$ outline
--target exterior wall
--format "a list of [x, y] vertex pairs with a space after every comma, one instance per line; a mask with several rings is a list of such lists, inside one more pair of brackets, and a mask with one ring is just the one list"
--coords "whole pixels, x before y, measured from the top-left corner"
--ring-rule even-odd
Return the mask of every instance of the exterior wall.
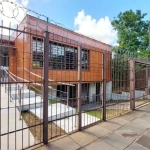
[[49, 86], [48, 95], [49, 93], [49, 99], [54, 100], [56, 99], [57, 95], [57, 86]]
[[[70, 46], [72, 46], [76, 47], [80, 45], [84, 48], [90, 51], [90, 61], [89, 59], [90, 69], [88, 70], [82, 71], [82, 81], [86, 83], [91, 82], [98, 82], [102, 81], [102, 60], [103, 52], [107, 52], [107, 71], [106, 73], [107, 77], [107, 81], [110, 81], [111, 79], [109, 64], [110, 64], [110, 55], [111, 47], [108, 45], [78, 34], [68, 30], [50, 24], [49, 27], [49, 31], [53, 30], [53, 32], [59, 34], [59, 36], [54, 35], [50, 33], [50, 41], [55, 41], [59, 43], [64, 43]], [[36, 74], [43, 77], [43, 73], [42, 69], [34, 69], [32, 65], [32, 40], [35, 35], [32, 34], [37, 34], [42, 38], [44, 37], [43, 34], [40, 29], [35, 26], [32, 26], [26, 25], [26, 31], [31, 33], [27, 35], [23, 33], [19, 33], [19, 35], [15, 41], [15, 47], [18, 47], [17, 48], [16, 52], [14, 52], [10, 55], [14, 58], [10, 60], [10, 64], [14, 64], [10, 66], [11, 73], [12, 72], [22, 78], [24, 78], [28, 80], [29, 78], [34, 81], [36, 80], [37, 81], [42, 82], [42, 78], [36, 77], [23, 69], [23, 67]], [[77, 82], [77, 70], [49, 70], [49, 79], [56, 81], [56, 82], [52, 82], [48, 85], [55, 85], [59, 84], [57, 82], [63, 82], [72, 84], [76, 84]], [[35, 19], [34, 17], [28, 16], [28, 19], [30, 19], [30, 24], [34, 24], [36, 20]], [[44, 22], [39, 20], [38, 22], [40, 26], [44, 28], [45, 24]], [[20, 24], [18, 28], [18, 29], [22, 30], [24, 28], [24, 24]], [[66, 34], [68, 34], [68, 38], [72, 39], [72, 40], [61, 38]], [[12, 34], [15, 36], [16, 33]], [[80, 43], [76, 41], [79, 41], [80, 38]]]
[[[104, 50], [99, 49], [85, 46], [83, 44], [83, 48], [89, 49], [90, 52], [89, 57], [89, 70], [83, 70], [82, 73], [82, 80], [87, 83], [88, 82], [92, 82], [101, 81], [102, 79], [102, 58]], [[77, 80], [77, 70], [49, 70], [49, 79], [54, 80], [59, 82], [63, 82], [75, 84]], [[34, 69], [31, 64], [32, 64], [32, 52], [31, 54], [32, 45], [29, 43], [32, 43], [32, 37], [28, 37], [27, 42], [28, 40], [28, 48], [26, 52], [27, 58], [30, 58], [30, 61], [26, 62], [27, 69], [41, 76], [41, 69]], [[111, 80], [110, 73], [110, 68], [108, 67], [106, 72], [107, 78], [105, 79], [110, 80]], [[108, 53], [107, 56], [107, 66], [109, 66], [110, 62], [110, 53]], [[73, 46], [77, 47], [77, 45], [69, 43], [67, 44]], [[58, 83], [53, 83], [56, 84]]]
[[23, 69], [23, 67], [26, 67], [27, 63], [27, 61], [28, 63], [30, 58], [26, 56], [27, 48], [28, 50], [27, 44], [28, 46], [27, 41], [27, 37], [26, 33], [23, 33], [24, 30], [25, 32], [27, 28], [26, 17], [25, 17], [19, 25], [17, 29], [17, 31], [13, 32], [12, 36], [15, 40], [14, 41], [14, 47], [16, 47], [16, 50], [14, 50], [10, 51], [9, 56], [9, 68], [11, 72], [15, 74], [15, 75], [25, 79], [25, 73]]
[[110, 81], [106, 83], [106, 100], [111, 100], [112, 90], [112, 81]]
[[82, 84], [82, 91], [81, 95], [83, 100], [88, 100], [88, 96], [87, 98], [88, 95], [89, 87], [87, 84]]
[[96, 95], [95, 97], [96, 91], [96, 83], [90, 83], [89, 88], [89, 102], [97, 101], [96, 100]]
[[[128, 92], [121, 92], [123, 93], [119, 94], [112, 93], [112, 100], [130, 100], [130, 93]], [[145, 91], [135, 90], [135, 99], [140, 100], [141, 98], [141, 100], [145, 98], [148, 98], [147, 93], [146, 95]]]
[[[64, 28], [51, 24], [48, 25], [48, 30], [51, 34], [52, 33], [65, 37], [69, 39], [71, 39], [80, 43], [85, 44], [91, 45], [93, 47], [100, 48], [107, 51], [111, 51], [111, 46], [102, 42], [95, 40], [85, 36]], [[47, 28], [47, 25], [45, 21], [39, 20], [38, 21], [38, 26], [40, 27], [37, 27], [37, 18], [33, 17], [29, 15], [28, 14], [27, 18], [29, 21], [31, 25], [28, 24], [27, 26], [32, 29], [37, 30], [41, 32], [43, 30]]]

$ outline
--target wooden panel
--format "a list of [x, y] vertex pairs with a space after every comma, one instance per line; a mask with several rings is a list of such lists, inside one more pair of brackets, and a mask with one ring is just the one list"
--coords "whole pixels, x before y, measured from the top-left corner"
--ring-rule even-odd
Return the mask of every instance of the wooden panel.
[[[23, 67], [40, 76], [42, 76], [42, 70], [40, 69], [34, 69], [32, 66], [32, 41], [33, 37], [30, 35], [26, 36], [26, 34], [24, 39], [22, 34], [20, 34], [20, 36], [15, 41], [15, 45], [17, 48], [16, 52], [14, 52], [11, 55], [15, 56], [17, 58], [11, 59], [10, 58], [10, 63], [14, 63], [13, 68], [11, 65], [11, 71], [15, 74], [16, 74], [20, 77], [27, 79], [31, 78], [31, 80], [35, 81], [35, 80], [40, 82], [42, 80], [41, 79], [30, 74], [26, 71], [23, 71]], [[55, 40], [57, 43], [59, 38], [59, 43], [61, 40], [63, 44], [64, 40], [66, 45], [67, 44], [73, 46], [82, 45], [82, 48], [89, 49], [90, 51], [90, 58], [89, 62], [90, 66], [89, 70], [83, 71], [82, 72], [82, 81], [85, 82], [98, 82], [102, 81], [102, 58], [103, 52], [107, 52], [104, 50], [100, 49], [86, 45], [84, 43], [84, 45], [77, 42], [73, 42], [72, 40], [67, 40], [66, 38], [62, 39], [62, 38], [58, 36], [57, 35]], [[77, 70], [49, 70], [49, 79], [54, 80], [57, 82], [63, 82], [72, 83], [76, 83], [77, 81]], [[106, 71], [107, 81], [110, 80], [111, 80], [111, 76], [110, 63], [111, 60], [110, 53], [107, 53], [107, 73]], [[30, 31], [30, 32], [35, 33], [37, 33], [37, 31], [31, 30]], [[38, 32], [38, 34], [42, 35], [42, 33]], [[50, 40], [52, 40], [51, 38], [50, 36]], [[17, 70], [16, 68], [17, 66]]]

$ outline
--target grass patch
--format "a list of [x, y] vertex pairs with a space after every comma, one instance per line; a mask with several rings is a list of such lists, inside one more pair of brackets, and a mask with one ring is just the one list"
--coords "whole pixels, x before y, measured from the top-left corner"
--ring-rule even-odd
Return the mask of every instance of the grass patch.
[[[29, 112], [23, 112], [22, 115], [23, 118], [30, 130], [33, 136], [36, 138], [37, 142], [39, 142], [43, 140], [43, 125], [37, 125], [41, 123], [40, 120], [31, 113]], [[54, 123], [53, 122], [49, 122], [48, 125], [48, 139], [51, 139], [59, 136], [62, 135], [66, 134], [66, 132], [59, 127]], [[30, 126], [35, 126], [33, 127]]]
[[49, 104], [55, 104], [57, 102], [54, 100], [49, 100]]
[[[128, 110], [113, 109], [112, 109], [107, 109], [106, 111], [106, 115], [107, 119], [113, 117], [118, 116], [116, 115], [120, 115], [128, 111]], [[86, 111], [84, 112], [92, 116], [102, 119], [102, 109], [98, 110], [94, 110]]]

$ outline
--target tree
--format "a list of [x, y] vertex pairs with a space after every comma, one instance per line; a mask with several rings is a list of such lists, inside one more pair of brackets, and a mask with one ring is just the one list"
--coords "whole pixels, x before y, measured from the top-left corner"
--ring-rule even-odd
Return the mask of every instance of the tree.
[[148, 47], [148, 28], [150, 24], [150, 21], [144, 19], [144, 17], [148, 14], [146, 13], [141, 14], [141, 10], [136, 10], [136, 12], [131, 11], [133, 10], [128, 10], [130, 11], [120, 12], [117, 17], [118, 18], [114, 18], [114, 21], [113, 19], [112, 24], [115, 30], [117, 30], [118, 34], [118, 41], [117, 41], [119, 45], [118, 47], [114, 47], [114, 50], [121, 49], [132, 52], [137, 52], [141, 54], [148, 55], [147, 53]]

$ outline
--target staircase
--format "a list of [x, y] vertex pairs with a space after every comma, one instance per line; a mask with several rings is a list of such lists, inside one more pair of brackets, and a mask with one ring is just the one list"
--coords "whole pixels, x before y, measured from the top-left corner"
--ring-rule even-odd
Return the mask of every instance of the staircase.
[[[3, 68], [3, 70], [5, 74], [6, 75], [1, 78], [1, 81], [5, 83], [5, 82], [7, 83], [8, 82], [9, 84], [4, 84], [5, 88], [5, 93], [6, 91], [9, 95], [9, 97], [10, 101], [14, 103], [17, 108], [21, 111], [29, 111], [31, 109], [42, 107], [43, 103], [43, 101], [41, 95], [37, 94], [33, 91], [29, 89], [28, 88], [25, 84], [23, 84], [17, 83], [17, 82], [12, 73], [11, 73], [5, 68]], [[11, 81], [10, 80], [12, 81], [12, 83], [7, 81]], [[17, 78], [19, 78], [18, 76]], [[9, 80], [8, 79], [9, 77]]]

